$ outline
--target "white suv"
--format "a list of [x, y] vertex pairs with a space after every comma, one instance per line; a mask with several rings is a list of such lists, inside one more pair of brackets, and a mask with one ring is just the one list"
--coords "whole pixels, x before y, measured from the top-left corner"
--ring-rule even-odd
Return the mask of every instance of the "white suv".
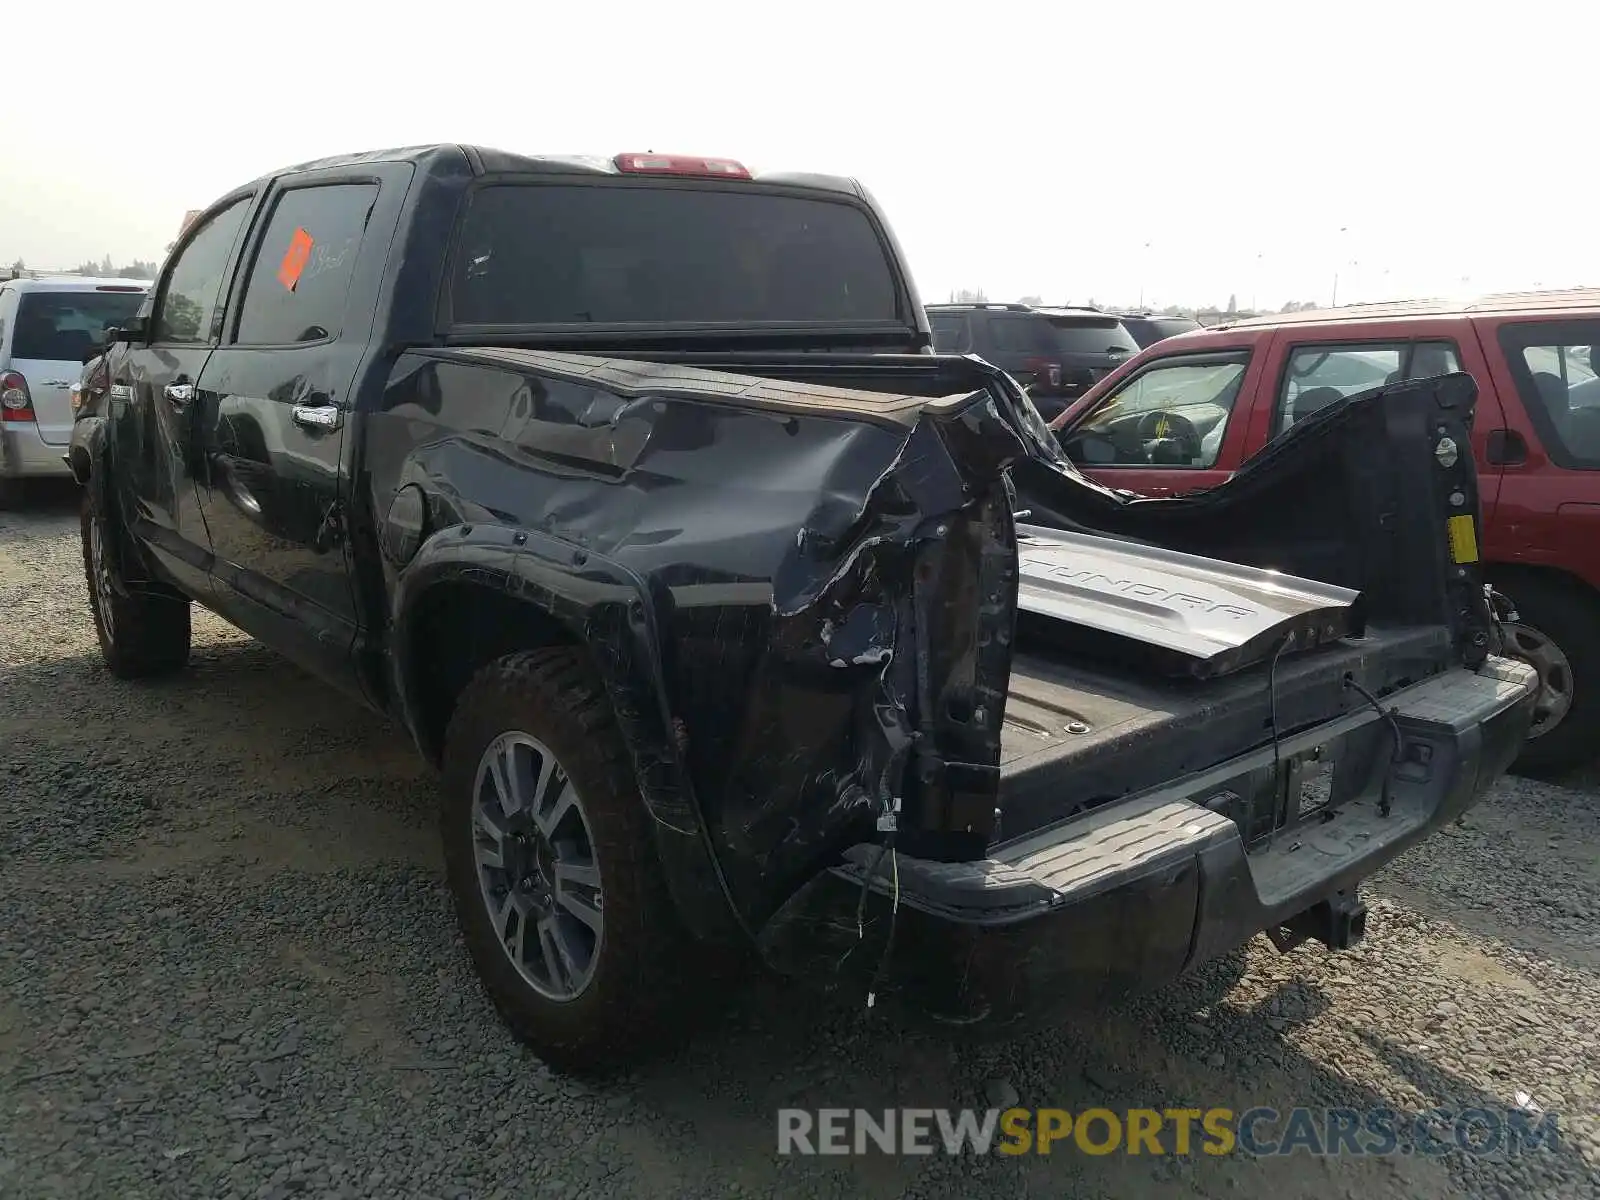
[[71, 475], [63, 459], [69, 442], [73, 420], [71, 396], [87, 358], [105, 339], [105, 331], [136, 314], [151, 284], [135, 280], [63, 276], [51, 278], [15, 278], [0, 282], [0, 505], [11, 499], [24, 478]]

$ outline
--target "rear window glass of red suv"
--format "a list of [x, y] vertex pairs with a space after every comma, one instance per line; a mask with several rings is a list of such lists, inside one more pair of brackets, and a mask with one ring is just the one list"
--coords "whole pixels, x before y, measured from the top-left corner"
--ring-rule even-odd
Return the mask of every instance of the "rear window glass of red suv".
[[482, 326], [878, 323], [900, 321], [899, 290], [884, 242], [866, 210], [846, 202], [763, 190], [624, 184], [507, 184], [484, 186], [472, 195], [460, 225], [450, 287], [450, 315], [453, 326]]
[[1574, 320], [1514, 322], [1500, 326], [1499, 341], [1522, 402], [1550, 457], [1559, 466], [1570, 469], [1600, 469], [1600, 318]]

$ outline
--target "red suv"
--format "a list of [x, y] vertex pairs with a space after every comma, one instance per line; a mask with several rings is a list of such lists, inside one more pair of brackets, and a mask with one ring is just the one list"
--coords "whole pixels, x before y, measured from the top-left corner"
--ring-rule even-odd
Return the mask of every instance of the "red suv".
[[1472, 442], [1480, 477], [1487, 578], [1516, 605], [1520, 651], [1538, 666], [1543, 684], [1534, 726], [1520, 766], [1555, 770], [1581, 764], [1600, 754], [1600, 290], [1494, 295], [1468, 303], [1420, 302], [1362, 306], [1251, 319], [1173, 337], [1150, 346], [1099, 382], [1052, 423], [1069, 457], [1101, 484], [1148, 495], [1171, 495], [1216, 485], [1296, 421], [1345, 396], [1398, 380], [1465, 370], [1480, 387]]

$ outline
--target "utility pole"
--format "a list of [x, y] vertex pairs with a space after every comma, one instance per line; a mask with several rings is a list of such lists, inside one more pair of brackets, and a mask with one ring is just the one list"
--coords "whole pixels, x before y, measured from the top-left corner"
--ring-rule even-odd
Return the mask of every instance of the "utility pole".
[[1333, 279], [1332, 292], [1330, 307], [1337, 307], [1337, 298], [1339, 278], [1339, 269], [1342, 264], [1342, 259], [1345, 245], [1343, 236], [1347, 231], [1347, 227], [1340, 227], [1338, 231], [1340, 236], [1337, 240], [1336, 263]]

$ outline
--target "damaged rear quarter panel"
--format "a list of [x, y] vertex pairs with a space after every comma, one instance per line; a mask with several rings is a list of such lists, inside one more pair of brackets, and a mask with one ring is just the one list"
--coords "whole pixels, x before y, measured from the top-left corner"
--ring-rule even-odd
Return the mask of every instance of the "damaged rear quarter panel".
[[749, 922], [758, 922], [841, 845], [871, 831], [876, 813], [903, 798], [909, 823], [941, 830], [943, 850], [983, 848], [993, 810], [1018, 577], [1006, 468], [1021, 446], [985, 393], [933, 402], [564, 355], [470, 349], [405, 355], [365, 436], [370, 499], [380, 530], [397, 491], [413, 484], [427, 496], [428, 523], [422, 550], [405, 566], [386, 561], [399, 705], [416, 730], [417, 682], [407, 654], [408, 616], [434, 580], [465, 577], [524, 599], [558, 621], [588, 652], [603, 676], [663, 839], [700, 838], [717, 862], [664, 853], [675, 894], [722, 889]]

